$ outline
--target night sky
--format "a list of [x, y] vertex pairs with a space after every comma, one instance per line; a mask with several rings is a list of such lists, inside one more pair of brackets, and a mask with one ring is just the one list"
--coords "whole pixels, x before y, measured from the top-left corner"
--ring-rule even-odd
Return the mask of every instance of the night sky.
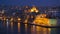
[[27, 5], [32, 6], [32, 5], [41, 6], [60, 6], [60, 0], [0, 0], [0, 5], [4, 4], [5, 5], [17, 5], [21, 6], [19, 5], [23, 6]]

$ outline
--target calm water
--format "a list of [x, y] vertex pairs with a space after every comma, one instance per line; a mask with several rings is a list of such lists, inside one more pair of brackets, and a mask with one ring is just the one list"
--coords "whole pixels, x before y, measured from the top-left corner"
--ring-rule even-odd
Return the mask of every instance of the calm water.
[[[32, 25], [30, 25], [28, 24], [29, 25], [21, 23], [17, 22], [17, 23], [12, 22], [0, 21], [0, 34], [60, 34], [60, 29], [58, 28], [46, 28], [38, 26]], [[56, 21], [60, 23], [60, 21], [58, 20]], [[54, 19], [53, 18], [53, 20], [54, 20]], [[51, 21], [52, 21], [52, 20], [51, 19]]]

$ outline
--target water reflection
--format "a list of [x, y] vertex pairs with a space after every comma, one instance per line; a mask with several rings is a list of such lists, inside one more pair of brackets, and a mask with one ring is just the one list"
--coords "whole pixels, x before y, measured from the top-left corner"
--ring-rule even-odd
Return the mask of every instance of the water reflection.
[[27, 34], [27, 24], [25, 24], [25, 30], [26, 34]]
[[[7, 34], [17, 34], [18, 33], [18, 34], [22, 34], [23, 33], [23, 34], [49, 34], [49, 33], [47, 33], [48, 31], [45, 30], [45, 29], [38, 26], [31, 25], [29, 24], [27, 25], [26, 23], [25, 26], [24, 25], [22, 25], [20, 23], [18, 23], [17, 24], [12, 22], [9, 24], [9, 22], [6, 22], [5, 29], [3, 31], [5, 30]], [[7, 27], [7, 28], [6, 27]], [[6, 30], [5, 29], [6, 29]], [[23, 32], [24, 32], [24, 33]]]
[[18, 23], [18, 32], [20, 32], [20, 23]]
[[7, 25], [7, 29], [8, 28], [9, 22], [7, 20], [7, 24], [6, 22]]
[[11, 32], [13, 32], [13, 22], [11, 22]]
[[7, 34], [58, 34], [56, 33], [60, 31], [60, 29], [55, 29], [57, 28], [53, 29], [55, 28], [46, 28], [38, 26], [27, 24], [22, 23], [18, 22], [15, 23], [15, 22], [4, 21], [0, 23], [0, 34], [4, 33]]

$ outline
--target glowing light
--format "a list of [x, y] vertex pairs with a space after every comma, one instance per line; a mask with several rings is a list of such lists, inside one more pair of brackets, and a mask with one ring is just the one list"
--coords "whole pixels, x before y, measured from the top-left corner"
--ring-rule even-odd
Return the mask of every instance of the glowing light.
[[[46, 14], [40, 14], [40, 17], [45, 18], [46, 16]], [[39, 16], [39, 15], [38, 14], [38, 16]]]
[[40, 11], [36, 10], [36, 14], [37, 13]]
[[[37, 15], [34, 21], [32, 22], [34, 23], [42, 25], [51, 25], [49, 23], [49, 19], [44, 17], [46, 17], [46, 15], [44, 14], [40, 14], [42, 15]], [[43, 16], [43, 17], [42, 18], [42, 16]]]
[[34, 12], [33, 8], [32, 10], [31, 8], [31, 12]]
[[18, 19], [19, 24], [21, 19], [19, 18], [18, 18]]
[[[46, 14], [40, 14], [39, 16], [38, 14], [33, 22], [35, 24], [43, 25], [46, 26], [50, 26], [49, 19], [44, 17], [46, 17]], [[44, 28], [37, 26], [36, 25], [36, 29], [38, 33], [43, 32], [43, 34], [47, 34], [48, 31], [48, 34], [50, 33], [51, 29], [50, 28], [46, 29], [48, 28]], [[39, 31], [41, 32], [38, 32]]]
[[7, 17], [3, 16], [3, 20], [6, 20], [6, 18]]
[[36, 7], [32, 7], [30, 12], [36, 12], [37, 14], [38, 11]]
[[19, 21], [22, 19], [18, 18]]
[[12, 17], [10, 21], [13, 21], [13, 19]]
[[26, 19], [25, 22], [26, 23], [29, 21]]

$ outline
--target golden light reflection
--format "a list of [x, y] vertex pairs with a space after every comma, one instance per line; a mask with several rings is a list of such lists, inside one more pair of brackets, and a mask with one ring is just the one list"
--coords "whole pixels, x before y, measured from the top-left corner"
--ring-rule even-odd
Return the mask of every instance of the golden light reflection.
[[11, 29], [13, 33], [13, 22], [11, 22]]
[[34, 32], [32, 33], [30, 34], [36, 34], [36, 26], [34, 24], [31, 28], [31, 32]]
[[[50, 23], [48, 18], [46, 18], [46, 14], [40, 14], [38, 15], [37, 15], [34, 21], [33, 22], [33, 23], [46, 26], [50, 26]], [[42, 32], [43, 34], [47, 34], [48, 31], [48, 34], [50, 33], [51, 29], [49, 28], [42, 28], [37, 26], [36, 28], [38, 28], [35, 30]]]
[[20, 32], [20, 23], [18, 23], [18, 32]]
[[41, 34], [39, 33], [46, 34], [50, 34], [50, 30], [49, 29], [51, 28], [45, 28], [37, 26], [36, 25], [36, 30], [37, 34]]
[[25, 24], [25, 31], [27, 31], [27, 24]]
[[41, 27], [37, 26], [36, 25], [36, 30], [39, 31], [41, 30]]

